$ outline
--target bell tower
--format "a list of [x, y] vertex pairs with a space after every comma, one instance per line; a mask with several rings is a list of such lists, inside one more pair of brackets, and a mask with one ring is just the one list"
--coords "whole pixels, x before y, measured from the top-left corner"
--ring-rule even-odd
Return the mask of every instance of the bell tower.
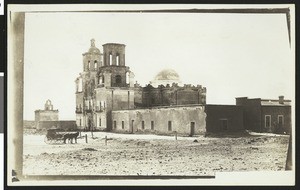
[[100, 66], [101, 68], [102, 63], [101, 58], [101, 53], [99, 49], [95, 46], [95, 40], [93, 39], [91, 39], [91, 44], [89, 49], [88, 52], [82, 54], [83, 56], [83, 71], [87, 72], [92, 71], [97, 71]]
[[100, 81], [107, 87], [133, 87], [133, 83], [132, 86], [130, 85], [132, 80], [130, 79], [134, 77], [134, 76], [132, 72], [130, 70], [125, 64], [125, 46], [124, 44], [112, 43], [107, 43], [103, 45], [103, 65], [100, 70], [100, 72], [98, 76], [99, 80]]

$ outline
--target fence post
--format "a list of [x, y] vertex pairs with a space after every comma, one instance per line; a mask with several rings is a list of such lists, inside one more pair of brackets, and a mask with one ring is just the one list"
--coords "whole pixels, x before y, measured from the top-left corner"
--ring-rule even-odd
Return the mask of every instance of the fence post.
[[88, 143], [87, 136], [87, 134], [85, 134], [85, 139], [86, 143]]
[[80, 139], [82, 136], [81, 135], [81, 131], [79, 133], [80, 135]]
[[177, 131], [175, 131], [175, 140], [177, 140]]
[[91, 131], [92, 139], [93, 137], [93, 128]]
[[105, 145], [107, 145], [107, 136], [105, 136]]

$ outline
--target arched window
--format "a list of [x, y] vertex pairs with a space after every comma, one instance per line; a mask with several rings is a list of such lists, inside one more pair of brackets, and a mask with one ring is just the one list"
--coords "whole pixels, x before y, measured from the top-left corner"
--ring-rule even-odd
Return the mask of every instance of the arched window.
[[117, 53], [116, 60], [116, 65], [119, 66], [119, 55]]
[[98, 84], [104, 84], [104, 76], [102, 75], [100, 75], [98, 79]]
[[96, 70], [98, 65], [97, 60], [95, 60], [94, 63], [94, 69]]
[[109, 65], [112, 65], [112, 54], [110, 52], [109, 57]]
[[115, 79], [116, 77], [116, 84], [121, 84], [121, 80], [122, 82], [121, 77], [120, 75], [116, 75]]
[[91, 67], [90, 62], [89, 60], [88, 62], [88, 69], [89, 71]]
[[126, 84], [129, 84], [129, 78], [130, 80], [129, 76], [129, 72], [126, 72]]

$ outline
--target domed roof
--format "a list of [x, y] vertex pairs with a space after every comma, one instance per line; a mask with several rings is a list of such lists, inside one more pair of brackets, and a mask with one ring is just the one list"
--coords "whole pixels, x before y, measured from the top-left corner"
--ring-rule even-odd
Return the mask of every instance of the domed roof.
[[88, 52], [91, 53], [96, 53], [100, 54], [100, 50], [99, 49], [95, 47], [91, 47]]
[[180, 78], [178, 74], [175, 70], [171, 69], [165, 69], [161, 71], [156, 75], [155, 80], [172, 80], [176, 81], [177, 79], [179, 82]]
[[89, 49], [88, 53], [93, 53], [100, 54], [100, 50], [95, 46], [95, 40], [93, 39], [91, 39], [91, 47]]

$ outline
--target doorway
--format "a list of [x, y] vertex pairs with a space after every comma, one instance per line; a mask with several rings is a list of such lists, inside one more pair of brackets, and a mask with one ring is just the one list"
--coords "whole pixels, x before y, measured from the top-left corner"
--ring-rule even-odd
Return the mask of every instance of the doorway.
[[190, 136], [192, 137], [195, 133], [195, 122], [191, 122], [190, 127]]
[[134, 133], [134, 126], [133, 128], [134, 124], [134, 120], [132, 120], [131, 123], [131, 133]]
[[227, 131], [228, 129], [228, 120], [226, 119], [221, 119], [221, 131]]

